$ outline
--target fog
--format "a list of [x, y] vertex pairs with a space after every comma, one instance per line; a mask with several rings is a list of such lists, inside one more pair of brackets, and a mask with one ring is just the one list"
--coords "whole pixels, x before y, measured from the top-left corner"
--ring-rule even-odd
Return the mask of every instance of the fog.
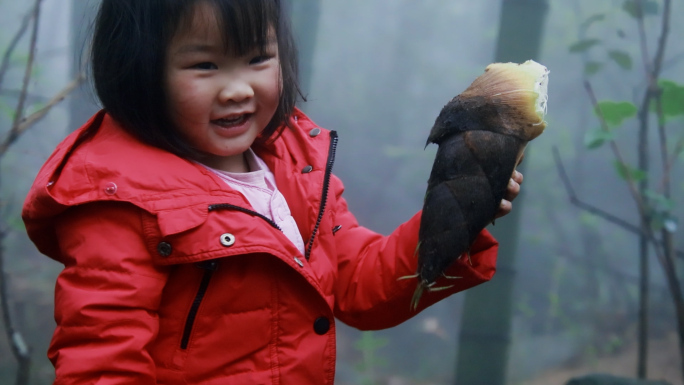
[[[599, 101], [627, 101], [639, 107], [648, 84], [643, 60], [653, 61], [661, 31], [664, 1], [646, 0], [642, 45], [638, 21], [623, 9], [624, 0], [550, 0], [541, 31], [542, 37], [537, 60], [550, 69], [547, 129], [528, 146], [523, 164], [524, 184], [513, 206], [517, 216], [501, 218], [494, 227], [495, 235], [516, 227], [518, 241], [501, 244], [514, 269], [505, 383], [511, 385], [564, 384], [571, 377], [600, 372], [635, 378], [639, 301], [639, 237], [624, 227], [586, 209], [590, 206], [638, 227], [640, 215], [627, 183], [615, 169], [615, 155], [608, 144], [589, 150], [585, 144], [586, 133], [601, 127], [583, 82], [587, 79]], [[495, 58], [503, 0], [458, 1], [436, 0], [321, 0], [319, 12], [310, 12], [315, 1], [294, 0], [295, 31], [301, 46], [304, 90], [307, 101], [298, 104], [319, 126], [337, 131], [340, 137], [334, 171], [346, 185], [345, 198], [361, 224], [386, 235], [421, 209], [436, 146], [423, 146], [441, 106], [467, 87]], [[0, 163], [2, 222], [8, 233], [3, 243], [12, 308], [20, 328], [32, 350], [31, 384], [50, 384], [54, 375], [45, 353], [53, 330], [52, 301], [54, 282], [61, 266], [38, 253], [26, 237], [20, 217], [21, 204], [37, 172], [58, 142], [98, 108], [86, 85], [57, 106], [15, 142]], [[465, 301], [471, 290], [450, 297], [396, 328], [363, 333], [338, 322], [337, 384], [454, 384]], [[83, 49], [80, 38], [95, 2], [84, 0], [44, 0], [32, 81], [29, 88], [28, 113], [38, 109], [74, 78]], [[651, 247], [650, 264], [648, 377], [683, 385], [674, 305], [662, 268]], [[673, 0], [669, 33], [659, 77], [684, 86], [684, 2]], [[4, 136], [11, 124], [28, 54], [28, 33], [16, 48], [0, 91], [0, 133]], [[0, 52], [5, 52], [31, 5], [27, 2], [0, 0]], [[612, 131], [624, 161], [637, 169], [638, 118], [630, 117]], [[675, 157], [670, 178], [672, 207], [663, 210], [674, 225], [684, 212], [684, 156]], [[656, 115], [651, 113], [649, 137], [649, 188], [657, 191], [663, 176], [662, 153]], [[4, 333], [0, 337], [0, 384], [13, 381], [16, 364]], [[684, 115], [668, 116], [665, 132], [670, 153], [684, 136]], [[577, 197], [585, 206], [572, 204], [552, 154], [556, 147]], [[672, 230], [675, 249], [684, 250], [681, 225]], [[594, 46], [580, 50], [575, 43], [596, 38]], [[681, 254], [677, 258], [679, 278], [684, 278]], [[483, 356], [480, 364], [486, 371], [491, 363]], [[494, 308], [490, 317], [508, 317]]]

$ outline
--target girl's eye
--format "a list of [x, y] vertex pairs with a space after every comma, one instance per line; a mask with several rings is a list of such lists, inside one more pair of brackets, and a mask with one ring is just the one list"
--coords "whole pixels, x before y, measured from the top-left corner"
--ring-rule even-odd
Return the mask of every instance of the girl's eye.
[[201, 62], [203, 63], [199, 63], [192, 66], [193, 69], [206, 70], [213, 70], [218, 68], [214, 63], [208, 62]]
[[273, 56], [267, 55], [258, 55], [251, 59], [249, 63], [251, 65], [259, 64], [264, 62], [270, 59]]

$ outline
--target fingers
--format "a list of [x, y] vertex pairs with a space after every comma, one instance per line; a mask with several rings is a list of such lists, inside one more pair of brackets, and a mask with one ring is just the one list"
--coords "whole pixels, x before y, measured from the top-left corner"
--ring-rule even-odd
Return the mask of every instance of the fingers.
[[499, 218], [504, 216], [508, 214], [512, 211], [512, 201], [519, 195], [520, 191], [520, 186], [523, 180], [523, 175], [515, 169], [509, 181], [505, 195], [501, 202], [495, 218]]
[[516, 170], [515, 169], [512, 175], [512, 179], [519, 184], [522, 184], [523, 180], [523, 174]]
[[512, 209], [512, 203], [506, 199], [502, 199], [501, 204], [500, 202], [499, 208], [495, 217], [495, 218], [499, 218], [504, 216], [510, 213]]
[[[513, 201], [518, 195], [520, 191], [520, 182], [516, 181], [516, 180], [515, 176], [508, 180], [509, 181], [504, 199], [509, 201]], [[518, 173], [521, 177], [516, 179], [522, 181], [522, 174]]]

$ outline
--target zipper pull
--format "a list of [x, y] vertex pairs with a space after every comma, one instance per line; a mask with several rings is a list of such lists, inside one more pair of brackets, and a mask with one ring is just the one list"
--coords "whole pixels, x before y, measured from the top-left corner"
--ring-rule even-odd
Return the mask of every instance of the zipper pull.
[[219, 264], [217, 260], [205, 260], [207, 261], [203, 261], [195, 263], [195, 266], [201, 269], [212, 271], [216, 271], [218, 267], [218, 263]]

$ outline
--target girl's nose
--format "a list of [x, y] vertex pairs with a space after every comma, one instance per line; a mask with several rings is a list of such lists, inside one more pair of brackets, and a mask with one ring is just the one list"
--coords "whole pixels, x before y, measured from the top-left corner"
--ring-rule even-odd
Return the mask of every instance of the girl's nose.
[[254, 96], [254, 91], [252, 87], [249, 82], [242, 79], [233, 79], [225, 82], [221, 89], [219, 94], [219, 98], [221, 103], [239, 103], [251, 98]]

